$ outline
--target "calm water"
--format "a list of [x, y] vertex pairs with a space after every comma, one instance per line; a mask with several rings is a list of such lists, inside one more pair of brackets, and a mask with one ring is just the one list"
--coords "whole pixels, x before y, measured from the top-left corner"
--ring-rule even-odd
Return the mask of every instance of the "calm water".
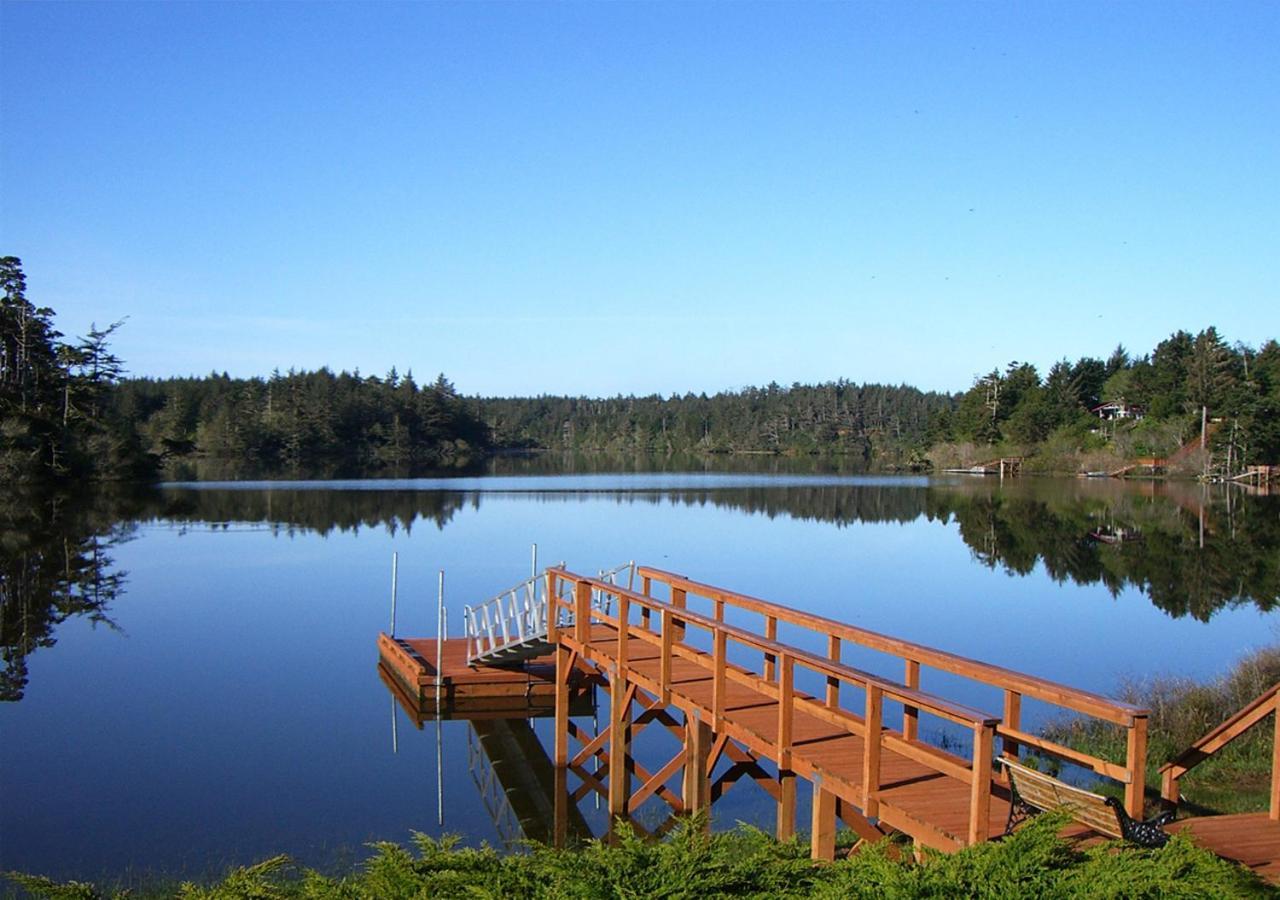
[[[486, 763], [467, 751], [477, 738], [468, 722], [417, 725], [398, 711], [376, 672], [376, 634], [388, 626], [390, 554], [400, 552], [399, 634], [428, 636], [434, 632], [436, 572], [444, 568], [450, 615], [526, 577], [532, 541], [543, 559], [588, 572], [632, 559], [934, 646], [1106, 693], [1154, 672], [1213, 677], [1249, 649], [1280, 641], [1274, 607], [1280, 597], [1280, 499], [1193, 485], [1092, 481], [881, 478], [825, 474], [647, 472], [369, 482], [201, 484], [82, 504], [13, 499], [1, 523], [4, 668], [0, 709], [0, 866], [81, 879], [203, 874], [284, 851], [320, 868], [362, 859], [367, 841], [449, 832], [497, 844], [518, 836], [481, 794]], [[774, 813], [762, 791], [744, 782], [715, 807], [718, 822], [743, 819], [769, 828]], [[999, 695], [927, 675], [923, 685], [998, 712]], [[897, 661], [847, 653], [845, 661], [899, 677]], [[657, 739], [639, 749], [659, 765], [676, 746]], [[604, 818], [589, 798], [580, 805], [586, 824], [599, 830]], [[437, 778], [443, 783], [444, 828], [437, 823]], [[546, 720], [533, 726], [550, 747]]]

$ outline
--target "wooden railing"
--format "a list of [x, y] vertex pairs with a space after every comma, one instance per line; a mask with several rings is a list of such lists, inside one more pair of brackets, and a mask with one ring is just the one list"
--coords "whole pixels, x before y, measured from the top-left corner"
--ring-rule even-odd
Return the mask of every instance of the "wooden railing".
[[[726, 605], [763, 615], [765, 637], [776, 638], [778, 622], [799, 626], [825, 638], [828, 658], [839, 660], [843, 641], [895, 656], [903, 661], [905, 688], [919, 689], [922, 665], [998, 688], [1003, 692], [1003, 714], [996, 730], [1001, 739], [1003, 756], [1014, 759], [1022, 745], [1084, 767], [1125, 785], [1125, 806], [1131, 816], [1142, 818], [1147, 754], [1147, 710], [1049, 680], [975, 660], [699, 582], [654, 567], [638, 567], [642, 593], [649, 596], [655, 583], [668, 586], [671, 606], [685, 610], [691, 594], [711, 601], [714, 621], [724, 621]], [[1022, 698], [1031, 697], [1064, 709], [1116, 724], [1126, 730], [1126, 758], [1121, 764], [1067, 747], [1021, 729]], [[919, 704], [904, 703], [902, 734], [908, 741], [918, 737]], [[776, 662], [766, 650], [764, 666], [766, 678], [771, 677]], [[829, 680], [828, 697], [838, 696]]]
[[1160, 768], [1162, 779], [1162, 798], [1171, 803], [1178, 803], [1180, 796], [1180, 779], [1199, 763], [1212, 756], [1273, 713], [1275, 717], [1269, 809], [1269, 819], [1280, 820], [1280, 682], [1257, 697], [1226, 721], [1209, 732], [1175, 758]]
[[[678, 656], [712, 672], [711, 726], [719, 733], [725, 724], [725, 700], [729, 680], [743, 684], [778, 702], [776, 735], [770, 748], [780, 770], [792, 767], [794, 720], [798, 710], [863, 738], [862, 805], [866, 817], [879, 815], [880, 761], [885, 748], [970, 785], [968, 843], [986, 840], [989, 835], [993, 745], [999, 718], [763, 636], [729, 625], [721, 617], [702, 616], [680, 605], [556, 568], [547, 570], [548, 621], [555, 624], [550, 638], [586, 655], [594, 621], [617, 628], [617, 644], [611, 663], [626, 677], [630, 639], [640, 639], [660, 649], [657, 688], [663, 702], [671, 703], [671, 663]], [[885, 728], [882, 705], [887, 698], [969, 728], [973, 737], [972, 758], [968, 761], [918, 740], [917, 736]], [[727, 662], [730, 642], [762, 653], [769, 662], [763, 675]], [[820, 699], [795, 691], [796, 669], [807, 669], [827, 679], [827, 697]], [[862, 689], [865, 699], [861, 718], [838, 706], [839, 687], [846, 684]], [[682, 642], [688, 628], [702, 629], [711, 636], [712, 653], [708, 654]], [[605, 592], [617, 599], [617, 614], [606, 613], [590, 603], [593, 592]], [[572, 638], [561, 633], [561, 608], [573, 612]], [[573, 584], [571, 603], [560, 596], [559, 581]], [[640, 609], [639, 624], [632, 623], [632, 606]]]

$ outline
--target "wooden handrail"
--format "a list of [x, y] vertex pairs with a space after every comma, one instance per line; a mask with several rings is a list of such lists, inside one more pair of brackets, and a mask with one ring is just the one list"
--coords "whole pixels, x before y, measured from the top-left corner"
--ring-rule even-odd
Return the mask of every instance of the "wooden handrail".
[[[742, 645], [780, 657], [785, 654], [795, 662], [820, 674], [828, 675], [858, 686], [874, 685], [891, 699], [912, 705], [938, 716], [965, 726], [996, 726], [1000, 721], [999, 717], [903, 685], [886, 678], [810, 653], [802, 649], [772, 641], [756, 634], [700, 614], [677, 608], [663, 600], [645, 596], [593, 578], [575, 575], [561, 570], [561, 576], [620, 597], [625, 595], [631, 604], [649, 608], [659, 613], [669, 609], [675, 623], [697, 626], [713, 634], [720, 633]], [[595, 612], [595, 618], [622, 629], [618, 617]], [[641, 627], [627, 623], [627, 630]]]
[[693, 580], [683, 576], [646, 566], [637, 569], [639, 575], [681, 590], [807, 628], [824, 636], [832, 636], [900, 657], [1010, 690], [1124, 726], [1130, 726], [1134, 718], [1149, 716], [1149, 710], [1066, 685], [869, 630]]
[[[764, 615], [766, 627], [775, 633], [777, 621], [798, 625], [827, 638], [829, 642], [843, 640], [902, 658], [909, 687], [919, 685], [919, 667], [923, 664], [1004, 690], [1004, 720], [999, 732], [1003, 737], [1003, 753], [1014, 758], [1021, 742], [1125, 783], [1125, 806], [1130, 815], [1141, 817], [1145, 789], [1147, 709], [1038, 677], [933, 648], [690, 579], [685, 576], [642, 565], [636, 571], [648, 587], [655, 581], [666, 584], [674, 596], [677, 591], [684, 603], [689, 593], [713, 600], [719, 619], [727, 605]], [[1125, 765], [1121, 766], [1041, 738], [1026, 740], [1027, 734], [1021, 731], [1021, 702], [1024, 695], [1127, 728]], [[914, 739], [918, 729], [916, 704], [906, 699], [903, 714], [903, 735]]]
[[1215, 754], [1274, 712], [1276, 716], [1272, 766], [1269, 816], [1270, 820], [1280, 820], [1280, 682], [1263, 692], [1225, 721], [1207, 733], [1173, 759], [1159, 768], [1162, 778], [1162, 796], [1166, 801], [1177, 804], [1180, 797], [1180, 779], [1197, 765]]
[[[780, 770], [791, 768], [796, 707], [863, 737], [862, 805], [867, 816], [879, 815], [881, 781], [880, 760], [885, 747], [970, 785], [968, 842], [987, 840], [989, 828], [993, 741], [1000, 718], [924, 692], [727, 624], [723, 619], [725, 603], [717, 603], [715, 618], [691, 612], [686, 608], [597, 579], [555, 568], [547, 571], [549, 619], [553, 622], [559, 608], [568, 604], [557, 596], [557, 580], [562, 579], [573, 585], [574, 636], [569, 645], [586, 654], [592, 619], [611, 625], [618, 631], [613, 671], [624, 681], [628, 678], [627, 641], [634, 637], [662, 647], [657, 689], [664, 701], [670, 701], [671, 658], [676, 655], [712, 669], [713, 691], [711, 714], [716, 732], [723, 730], [728, 680], [746, 683], [779, 702], [773, 753]], [[970, 764], [908, 736], [885, 729], [882, 720], [885, 697], [969, 727], [974, 739]], [[772, 657], [776, 683], [727, 662], [727, 643], [729, 639]], [[825, 701], [795, 692], [794, 666], [801, 665], [827, 678], [828, 688]], [[861, 721], [838, 705], [840, 681], [863, 687], [865, 694], [864, 717]], [[688, 625], [710, 631], [714, 650], [710, 656], [680, 642]], [[611, 615], [589, 604], [593, 590], [618, 598], [618, 615]], [[641, 607], [640, 625], [631, 624], [629, 612], [632, 605]], [[652, 633], [653, 611], [658, 613], [662, 634]], [[832, 656], [838, 656], [838, 644], [827, 647]]]

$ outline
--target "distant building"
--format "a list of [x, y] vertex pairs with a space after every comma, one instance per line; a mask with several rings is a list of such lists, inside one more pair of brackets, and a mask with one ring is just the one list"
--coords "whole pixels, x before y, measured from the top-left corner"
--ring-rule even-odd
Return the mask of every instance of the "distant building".
[[1108, 401], [1092, 409], [1091, 413], [1104, 421], [1123, 420], [1129, 419], [1140, 420], [1144, 417], [1145, 410], [1139, 406], [1126, 403], [1123, 399]]

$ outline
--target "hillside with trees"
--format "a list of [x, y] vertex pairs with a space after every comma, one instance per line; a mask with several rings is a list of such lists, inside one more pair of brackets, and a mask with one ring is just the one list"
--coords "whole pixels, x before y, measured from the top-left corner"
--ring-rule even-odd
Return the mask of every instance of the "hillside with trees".
[[1178, 330], [1148, 354], [1133, 358], [1120, 346], [1105, 360], [1088, 357], [1055, 363], [1043, 379], [1031, 364], [1015, 362], [977, 378], [950, 414], [937, 418], [931, 430], [931, 457], [937, 462], [1012, 452], [1038, 457], [1045, 468], [1070, 468], [1069, 462], [1170, 456], [1211, 422], [1207, 458], [1190, 459], [1187, 470], [1237, 471], [1248, 463], [1280, 463], [1280, 346], [1273, 338], [1256, 350], [1243, 344], [1229, 345], [1212, 326], [1195, 335]]

